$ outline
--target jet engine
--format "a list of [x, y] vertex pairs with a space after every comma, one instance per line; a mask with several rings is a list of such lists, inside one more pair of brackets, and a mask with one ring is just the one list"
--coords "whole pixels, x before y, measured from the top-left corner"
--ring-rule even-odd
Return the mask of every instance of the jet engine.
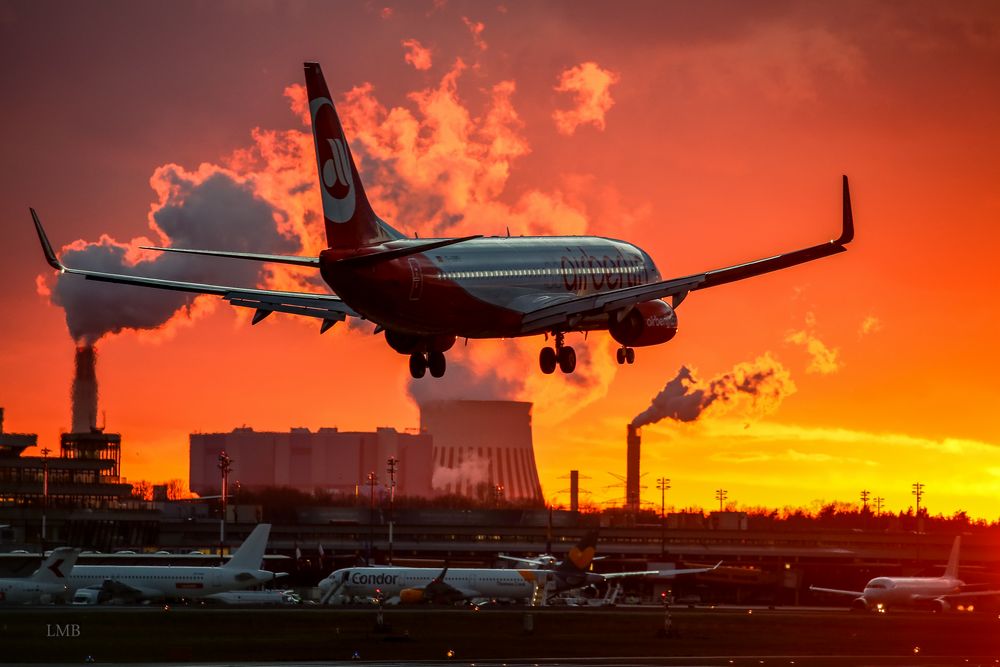
[[658, 299], [638, 304], [629, 311], [619, 321], [614, 321], [614, 314], [609, 330], [613, 338], [624, 346], [631, 347], [651, 346], [668, 342], [677, 334], [677, 316], [672, 307], [664, 301]]
[[948, 601], [939, 598], [932, 601], [934, 611], [938, 613], [944, 613], [952, 611], [952, 605]]
[[415, 604], [427, 601], [426, 600], [423, 589], [413, 588], [400, 590], [399, 597], [401, 604]]
[[424, 336], [392, 330], [385, 330], [386, 341], [392, 349], [401, 354], [408, 355], [423, 352], [444, 352], [450, 349], [456, 341], [456, 337], [451, 335], [444, 335]]
[[868, 601], [863, 597], [858, 597], [852, 601], [851, 606], [851, 611], [863, 611], [865, 612], [871, 610]]

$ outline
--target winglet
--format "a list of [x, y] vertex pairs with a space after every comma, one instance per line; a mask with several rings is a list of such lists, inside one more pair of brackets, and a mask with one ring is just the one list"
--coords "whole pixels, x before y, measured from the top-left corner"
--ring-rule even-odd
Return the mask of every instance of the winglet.
[[53, 268], [63, 272], [65, 267], [61, 264], [52, 247], [46, 235], [36, 211], [32, 207], [30, 210], [39, 239], [48, 264]]
[[843, 175], [843, 228], [841, 236], [834, 242], [837, 245], [845, 245], [853, 240], [854, 236], [854, 225], [849, 186], [847, 175]]

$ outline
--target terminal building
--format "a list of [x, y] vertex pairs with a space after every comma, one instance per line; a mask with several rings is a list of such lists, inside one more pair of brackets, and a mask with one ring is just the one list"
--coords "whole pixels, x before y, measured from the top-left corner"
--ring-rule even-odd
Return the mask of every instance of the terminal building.
[[218, 457], [224, 452], [231, 460], [230, 485], [238, 481], [241, 488], [290, 487], [309, 492], [320, 490], [343, 495], [364, 494], [369, 474], [374, 472], [381, 487], [388, 484], [387, 461], [391, 456], [398, 460], [395, 478], [397, 495], [427, 497], [432, 495], [432, 443], [429, 435], [399, 432], [392, 428], [379, 428], [373, 432], [347, 432], [332, 428], [321, 428], [315, 433], [306, 428], [294, 428], [287, 432], [256, 431], [252, 428], [242, 427], [226, 433], [190, 434], [189, 470], [191, 491], [203, 495], [218, 494], [222, 485]]
[[[0, 407], [0, 521], [5, 527], [0, 534], [0, 542], [27, 543], [69, 543], [97, 546], [119, 543], [131, 544], [155, 535], [155, 521], [152, 525], [146, 517], [138, 517], [134, 511], [147, 509], [132, 497], [132, 487], [120, 477], [120, 435], [93, 428], [87, 432], [62, 434], [59, 456], [48, 456], [49, 449], [42, 449], [43, 456], [24, 456], [24, 450], [37, 445], [37, 435], [6, 433], [3, 428], [3, 409]], [[43, 536], [42, 523], [48, 524]]]

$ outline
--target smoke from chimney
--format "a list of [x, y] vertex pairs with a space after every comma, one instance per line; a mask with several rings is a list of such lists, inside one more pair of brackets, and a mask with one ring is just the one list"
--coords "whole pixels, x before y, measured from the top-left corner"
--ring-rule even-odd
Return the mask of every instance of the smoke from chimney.
[[668, 418], [680, 422], [694, 422], [713, 404], [733, 404], [742, 401], [749, 413], [772, 413], [785, 397], [794, 393], [796, 388], [787, 369], [769, 354], [764, 354], [752, 362], [744, 362], [736, 365], [731, 371], [717, 376], [706, 383], [700, 382], [686, 366], [682, 366], [678, 372], [652, 400], [650, 406], [632, 420], [632, 426], [639, 428]]
[[76, 348], [75, 363], [75, 373], [72, 388], [72, 433], [88, 433], [96, 425], [98, 404], [98, 386], [96, 372], [96, 350], [93, 345], [86, 344]]
[[[172, 245], [176, 247], [290, 254], [299, 250], [298, 240], [283, 235], [275, 226], [276, 209], [257, 195], [250, 184], [238, 181], [229, 173], [220, 171], [209, 175], [187, 173], [172, 164], [157, 170], [152, 180], [161, 192], [161, 202], [151, 215], [158, 240], [136, 239], [126, 245], [104, 236], [96, 243], [77, 242], [62, 252], [62, 261], [69, 266], [113, 273], [206, 283], [255, 287], [264, 275], [262, 266], [253, 262], [235, 262], [191, 255], [164, 253], [134, 263], [137, 245]], [[92, 344], [106, 334], [129, 330], [157, 329], [180, 311], [190, 307], [196, 295], [191, 293], [130, 287], [82, 280], [79, 276], [59, 274], [51, 290], [50, 301], [64, 308], [70, 334], [78, 344]]]

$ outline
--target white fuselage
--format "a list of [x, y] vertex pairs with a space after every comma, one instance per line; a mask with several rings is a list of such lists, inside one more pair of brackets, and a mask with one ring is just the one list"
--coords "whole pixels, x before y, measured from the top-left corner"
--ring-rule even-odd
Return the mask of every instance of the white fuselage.
[[863, 593], [863, 598], [869, 607], [876, 607], [880, 605], [887, 607], [912, 606], [921, 601], [926, 601], [940, 596], [958, 593], [964, 584], [961, 580], [948, 577], [878, 577], [868, 582]]
[[[338, 570], [319, 583], [323, 591], [339, 585], [338, 594], [346, 596], [381, 597], [388, 599], [399, 595], [404, 589], [422, 589], [440, 575], [442, 568], [374, 567], [358, 567]], [[455, 568], [448, 570], [444, 578], [444, 583], [468, 594], [472, 597], [520, 599], [530, 598], [534, 590], [538, 572], [531, 570], [505, 569]]]
[[47, 583], [36, 581], [26, 577], [22, 579], [0, 579], [0, 604], [31, 604], [46, 603], [58, 598], [67, 598], [69, 594], [69, 588], [66, 584], [56, 583]]
[[217, 593], [248, 588], [273, 579], [273, 573], [257, 570], [244, 570], [222, 567], [126, 566], [102, 565], [85, 566], [77, 565], [68, 576], [70, 588], [77, 589], [101, 585], [108, 580], [127, 586], [140, 592], [144, 598], [192, 598]]

